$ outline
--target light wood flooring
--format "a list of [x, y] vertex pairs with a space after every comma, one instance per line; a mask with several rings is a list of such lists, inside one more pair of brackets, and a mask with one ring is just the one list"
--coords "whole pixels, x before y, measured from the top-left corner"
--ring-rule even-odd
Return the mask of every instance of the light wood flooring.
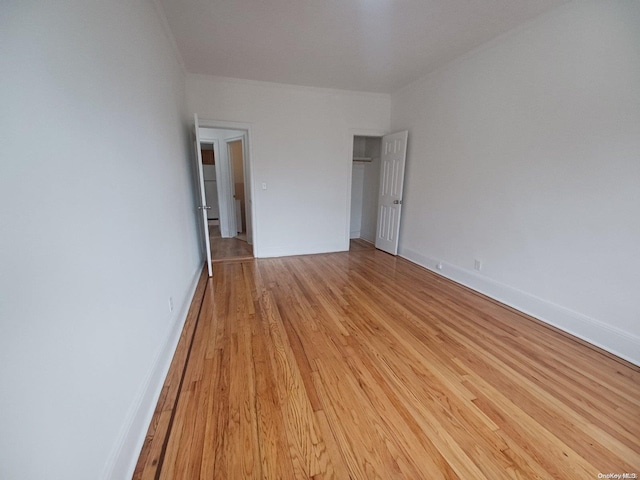
[[134, 479], [470, 479], [597, 479], [599, 473], [640, 473], [640, 369], [415, 265], [356, 241], [351, 252], [216, 264], [214, 279], [201, 281], [136, 471]]
[[236, 261], [253, 259], [253, 247], [246, 242], [246, 235], [232, 238], [222, 238], [220, 234], [220, 229], [218, 225], [209, 225], [212, 262]]

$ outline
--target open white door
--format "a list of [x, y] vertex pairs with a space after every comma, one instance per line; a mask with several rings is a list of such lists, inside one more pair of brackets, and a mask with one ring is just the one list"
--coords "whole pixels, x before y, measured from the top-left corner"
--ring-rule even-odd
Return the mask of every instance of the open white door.
[[207, 206], [206, 200], [204, 176], [203, 165], [200, 141], [199, 127], [199, 123], [197, 114], [194, 114], [195, 132], [195, 139], [196, 159], [199, 185], [200, 203], [197, 208], [200, 210], [199, 214], [202, 218], [204, 241], [205, 245], [208, 276], [212, 277], [212, 267], [210, 241], [208, 227], [207, 210], [211, 207]]
[[382, 147], [379, 196], [378, 203], [378, 216], [375, 246], [379, 249], [397, 256], [402, 202], [408, 131], [403, 131], [397, 133], [386, 135], [382, 138]]

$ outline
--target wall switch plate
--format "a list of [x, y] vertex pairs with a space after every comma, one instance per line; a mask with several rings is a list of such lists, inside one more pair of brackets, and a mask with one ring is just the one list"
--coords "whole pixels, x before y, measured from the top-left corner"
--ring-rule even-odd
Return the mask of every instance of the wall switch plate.
[[267, 190], [267, 184], [268, 183], [264, 182], [262, 184], [262, 190]]
[[173, 312], [174, 308], [173, 299], [171, 295], [168, 300], [169, 304], [169, 311], [172, 312]]
[[474, 263], [474, 269], [478, 271], [481, 271], [482, 269], [482, 261], [477, 259], [476, 259]]

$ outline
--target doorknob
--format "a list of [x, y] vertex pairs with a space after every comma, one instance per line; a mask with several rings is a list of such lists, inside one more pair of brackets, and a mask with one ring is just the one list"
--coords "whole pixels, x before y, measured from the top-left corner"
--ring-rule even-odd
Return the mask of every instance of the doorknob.
[[401, 200], [395, 200], [394, 199], [393, 204], [400, 204], [401, 206], [402, 202]]

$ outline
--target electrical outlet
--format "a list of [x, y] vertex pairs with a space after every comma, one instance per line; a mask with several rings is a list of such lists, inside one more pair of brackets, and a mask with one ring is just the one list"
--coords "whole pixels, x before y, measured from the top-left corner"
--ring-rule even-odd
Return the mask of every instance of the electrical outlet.
[[436, 266], [436, 267], [438, 270], [442, 270], [443, 269], [443, 265], [442, 262], [438, 262]]
[[482, 270], [483, 265], [481, 260], [475, 259], [474, 268], [475, 270], [480, 271]]
[[173, 312], [174, 309], [174, 305], [172, 296], [170, 296], [168, 300], [169, 306], [169, 311], [172, 312]]

